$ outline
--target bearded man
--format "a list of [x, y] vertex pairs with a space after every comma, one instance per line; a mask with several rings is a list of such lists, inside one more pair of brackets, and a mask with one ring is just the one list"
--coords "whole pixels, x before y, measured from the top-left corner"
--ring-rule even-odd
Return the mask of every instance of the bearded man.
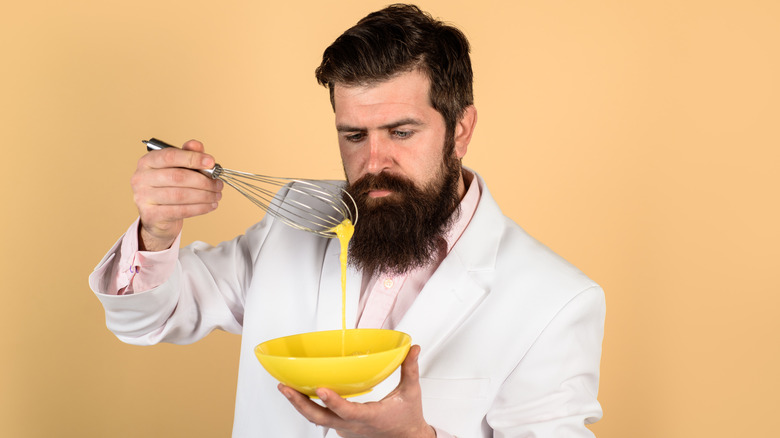
[[[258, 365], [252, 350], [259, 342], [285, 335], [340, 328], [341, 299], [337, 242], [282, 225], [269, 215], [238, 238], [214, 247], [199, 243], [178, 249], [183, 219], [214, 210], [220, 198], [222, 183], [182, 168], [209, 169], [215, 163], [198, 141], [186, 142], [183, 148], [152, 152], [141, 158], [132, 182], [140, 217], [97, 267], [89, 282], [106, 309], [108, 327], [124, 342], [147, 345], [159, 342], [193, 343], [216, 328], [243, 335], [233, 436], [318, 437], [324, 436], [367, 437], [583, 437], [592, 435], [585, 425], [601, 418], [597, 395], [605, 299], [599, 286], [534, 239], [501, 213], [481, 176], [461, 165], [476, 125], [468, 42], [462, 32], [409, 5], [394, 5], [366, 16], [327, 48], [315, 75], [329, 89], [348, 192], [356, 201], [360, 217], [349, 251], [350, 265], [346, 307], [348, 328], [390, 328], [410, 334], [415, 344], [399, 370], [368, 394], [346, 400], [326, 388], [318, 388], [319, 403], [275, 381]], [[282, 189], [279, 199], [295, 196], [293, 190]]]

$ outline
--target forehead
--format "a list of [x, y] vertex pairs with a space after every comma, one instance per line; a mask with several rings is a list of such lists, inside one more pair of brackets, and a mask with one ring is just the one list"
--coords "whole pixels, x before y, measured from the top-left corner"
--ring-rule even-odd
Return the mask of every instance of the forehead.
[[335, 84], [334, 89], [334, 106], [337, 122], [355, 119], [359, 120], [392, 117], [401, 115], [422, 117], [431, 111], [436, 112], [430, 104], [429, 93], [430, 86], [428, 78], [416, 69], [396, 76], [388, 80], [366, 85], [349, 85]]

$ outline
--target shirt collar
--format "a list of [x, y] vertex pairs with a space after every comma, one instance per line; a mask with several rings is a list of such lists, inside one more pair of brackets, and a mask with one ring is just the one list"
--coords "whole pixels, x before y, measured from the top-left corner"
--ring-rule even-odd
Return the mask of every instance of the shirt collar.
[[[458, 214], [445, 235], [446, 247], [442, 244], [435, 258], [428, 265], [416, 269], [401, 276], [397, 275], [393, 276], [397, 279], [409, 276], [418, 276], [426, 274], [430, 276], [435, 268], [444, 260], [463, 233], [472, 219], [480, 200], [481, 194], [481, 190], [475, 173], [464, 167], [462, 171], [466, 192], [459, 205], [459, 209], [454, 214]], [[365, 277], [363, 281], [362, 291], [381, 278], [388, 277], [388, 273], [376, 273], [371, 278]]]
[[464, 232], [475, 212], [480, 199], [480, 189], [475, 174], [468, 169], [464, 168], [462, 170], [464, 182], [467, 186], [466, 192], [460, 203], [457, 217], [450, 227], [445, 237], [447, 246], [445, 255], [449, 253], [452, 248]]

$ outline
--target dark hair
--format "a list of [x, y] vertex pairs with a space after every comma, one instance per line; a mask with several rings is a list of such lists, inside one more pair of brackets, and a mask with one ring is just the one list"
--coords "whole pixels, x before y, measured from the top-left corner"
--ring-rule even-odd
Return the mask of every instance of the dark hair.
[[322, 62], [315, 72], [318, 82], [329, 88], [331, 101], [335, 111], [334, 84], [350, 85], [369, 85], [387, 80], [398, 74], [417, 69], [427, 76], [430, 82], [429, 98], [432, 106], [443, 116], [448, 132], [452, 133], [467, 107], [473, 104], [473, 75], [470, 61], [468, 40], [460, 30], [435, 19], [414, 5], [394, 4], [376, 12], [371, 13], [341, 35], [324, 51]]

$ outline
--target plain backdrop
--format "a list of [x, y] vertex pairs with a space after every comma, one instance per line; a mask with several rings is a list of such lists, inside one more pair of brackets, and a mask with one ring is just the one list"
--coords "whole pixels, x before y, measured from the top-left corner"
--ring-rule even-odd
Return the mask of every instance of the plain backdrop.
[[[482, 174], [506, 214], [605, 287], [608, 308], [599, 394], [606, 415], [592, 429], [601, 438], [775, 436], [780, 363], [778, 310], [780, 118], [780, 3], [773, 0], [506, 1], [420, 1], [421, 7], [463, 29], [472, 42], [478, 127], [464, 162]], [[222, 437], [230, 435], [236, 382], [239, 336], [216, 332], [195, 345], [139, 347], [122, 344], [107, 331], [101, 306], [88, 287], [87, 277], [106, 251], [137, 216], [128, 181], [144, 148], [140, 140], [153, 136], [178, 144], [196, 137], [227, 167], [279, 176], [342, 178], [328, 91], [316, 84], [313, 72], [325, 47], [362, 16], [385, 5], [378, 1], [165, 1], [5, 1], [0, 19], [0, 139], [2, 150], [0, 241], [0, 437]], [[237, 235], [262, 217], [260, 210], [228, 190], [217, 212], [186, 222], [183, 241], [202, 240], [213, 244]]]

